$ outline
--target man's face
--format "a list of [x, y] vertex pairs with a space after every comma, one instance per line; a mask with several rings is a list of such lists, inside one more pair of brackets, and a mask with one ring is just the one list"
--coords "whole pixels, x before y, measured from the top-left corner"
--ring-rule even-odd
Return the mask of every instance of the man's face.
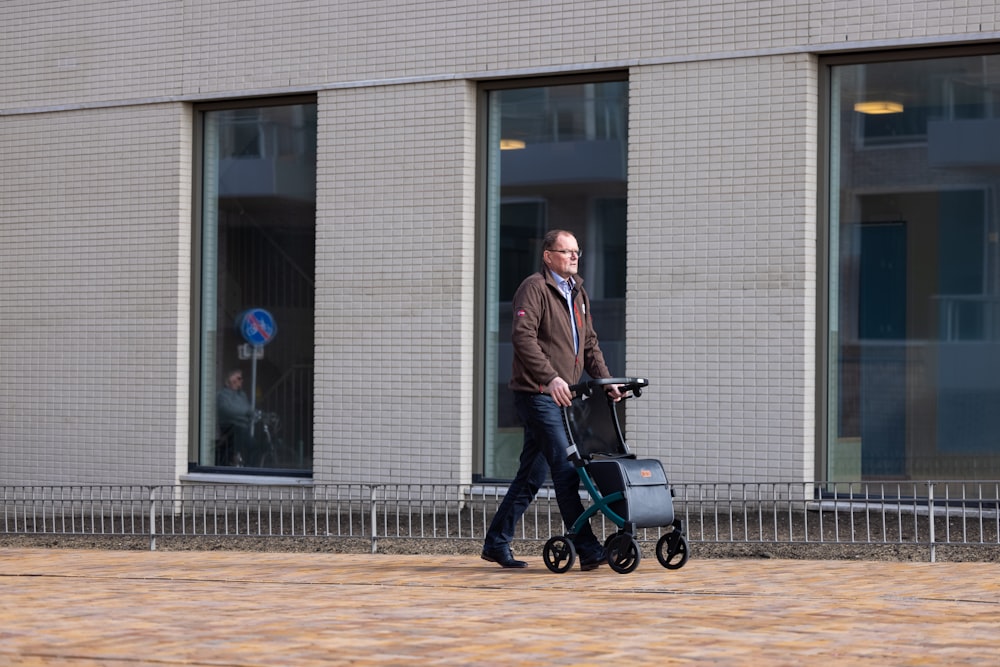
[[544, 251], [544, 261], [547, 267], [561, 277], [567, 279], [577, 275], [580, 253], [580, 248], [574, 236], [569, 234], [563, 234], [557, 237], [552, 249]]
[[243, 379], [241, 373], [235, 373], [229, 377], [226, 384], [231, 389], [237, 390], [242, 388], [242, 383]]

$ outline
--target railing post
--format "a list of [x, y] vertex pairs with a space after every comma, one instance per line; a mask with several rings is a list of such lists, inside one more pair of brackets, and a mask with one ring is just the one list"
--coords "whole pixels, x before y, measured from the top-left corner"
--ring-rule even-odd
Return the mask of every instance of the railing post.
[[376, 508], [377, 486], [374, 485], [370, 487], [371, 491], [370, 496], [370, 514], [371, 536], [371, 554], [377, 554], [377, 512]]
[[156, 487], [150, 487], [149, 499], [150, 501], [150, 551], [156, 551]]
[[[934, 493], [934, 482], [928, 482], [928, 506], [929, 528], [930, 554], [929, 552], [930, 562], [932, 563], [936, 562], [936, 547], [935, 524]], [[947, 520], [947, 507], [946, 509], [946, 522]]]

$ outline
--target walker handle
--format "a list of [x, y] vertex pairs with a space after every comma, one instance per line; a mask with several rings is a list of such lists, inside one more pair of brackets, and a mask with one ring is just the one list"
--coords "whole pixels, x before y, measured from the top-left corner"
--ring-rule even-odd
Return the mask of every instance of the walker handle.
[[621, 385], [620, 389], [623, 394], [631, 391], [635, 397], [641, 396], [641, 389], [649, 384], [648, 380], [644, 378], [626, 377], [612, 377], [608, 378], [594, 379], [568, 386], [570, 391], [577, 396], [592, 396], [596, 388], [611, 385]]

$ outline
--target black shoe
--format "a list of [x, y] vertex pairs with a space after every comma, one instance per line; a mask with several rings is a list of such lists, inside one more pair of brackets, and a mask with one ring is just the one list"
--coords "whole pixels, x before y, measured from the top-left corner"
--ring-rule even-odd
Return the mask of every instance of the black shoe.
[[607, 563], [607, 554], [606, 549], [602, 548], [593, 554], [586, 557], [581, 557], [580, 562], [580, 567], [581, 571], [590, 571], [596, 569], [602, 565]]
[[490, 562], [494, 562], [505, 568], [523, 568], [527, 567], [526, 561], [516, 560], [508, 548], [500, 548], [502, 549], [490, 550], [484, 549], [481, 554], [482, 559]]

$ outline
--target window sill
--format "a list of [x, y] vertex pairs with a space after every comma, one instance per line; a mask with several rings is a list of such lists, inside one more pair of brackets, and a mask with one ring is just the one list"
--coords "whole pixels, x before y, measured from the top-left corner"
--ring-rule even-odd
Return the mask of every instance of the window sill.
[[285, 476], [255, 475], [243, 474], [189, 472], [181, 475], [179, 479], [182, 484], [224, 484], [254, 486], [288, 486], [309, 487], [313, 486], [313, 480], [309, 478]]

